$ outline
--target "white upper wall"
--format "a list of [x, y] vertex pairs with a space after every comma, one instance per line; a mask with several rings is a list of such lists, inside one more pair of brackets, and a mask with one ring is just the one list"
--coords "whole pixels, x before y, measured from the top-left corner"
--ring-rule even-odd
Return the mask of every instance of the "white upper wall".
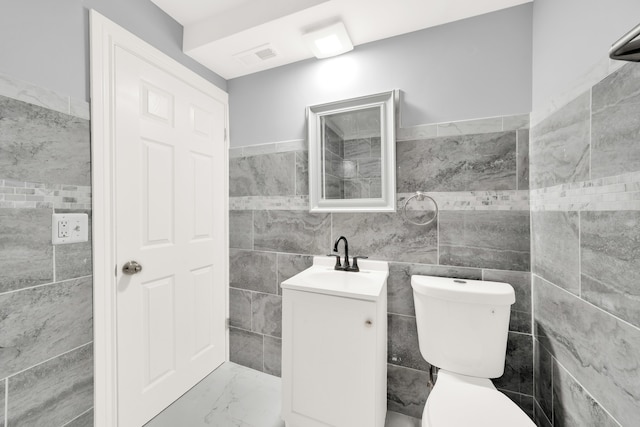
[[89, 37], [88, 10], [92, 8], [149, 43], [222, 89], [226, 91], [226, 81], [182, 52], [182, 26], [148, 0], [22, 0], [18, 1], [3, 1], [0, 7], [0, 73], [82, 100], [89, 100]]
[[[546, 110], [558, 99], [560, 104], [567, 100], [564, 94], [590, 86], [606, 75], [608, 51], [612, 44], [640, 22], [640, 0], [534, 0], [533, 12], [533, 111]], [[592, 75], [595, 81], [584, 81]]]
[[251, 75], [229, 80], [231, 146], [242, 146], [305, 138], [305, 107], [317, 104], [396, 89], [401, 89], [403, 96], [400, 107], [403, 126], [461, 120], [504, 115], [527, 113], [531, 111], [531, 84], [532, 6], [531, 3], [359, 46], [349, 53], [333, 58], [322, 60], [311, 59]]

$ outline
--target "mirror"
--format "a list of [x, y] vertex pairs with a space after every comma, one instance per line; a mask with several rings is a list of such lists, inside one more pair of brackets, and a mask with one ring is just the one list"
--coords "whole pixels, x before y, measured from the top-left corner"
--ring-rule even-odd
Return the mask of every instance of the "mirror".
[[357, 212], [396, 211], [395, 184], [395, 110], [397, 103], [397, 90], [384, 93], [308, 107], [307, 111], [309, 148], [309, 187], [310, 212]]

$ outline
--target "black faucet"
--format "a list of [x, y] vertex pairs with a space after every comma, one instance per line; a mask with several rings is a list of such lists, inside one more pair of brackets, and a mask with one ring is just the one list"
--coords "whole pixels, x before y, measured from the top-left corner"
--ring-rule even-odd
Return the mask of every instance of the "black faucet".
[[[350, 265], [349, 257], [348, 252], [348, 242], [345, 236], [340, 236], [336, 241], [334, 245], [333, 252], [338, 253], [338, 254], [331, 254], [327, 256], [336, 256], [336, 263], [334, 267], [335, 270], [350, 272], [359, 272], [359, 267], [357, 263], [357, 259], [364, 259], [369, 258], [365, 256], [361, 256], [353, 257], [353, 266]], [[344, 266], [340, 261], [340, 256], [338, 250], [338, 246], [340, 241], [344, 241], [345, 256], [344, 261]]]

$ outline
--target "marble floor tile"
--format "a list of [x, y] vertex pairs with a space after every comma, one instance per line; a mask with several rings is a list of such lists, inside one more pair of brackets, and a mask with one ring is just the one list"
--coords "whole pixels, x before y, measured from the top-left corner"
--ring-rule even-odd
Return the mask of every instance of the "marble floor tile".
[[9, 291], [31, 286], [53, 282], [53, 248], [51, 244], [51, 210], [43, 209], [0, 209], [0, 294]]
[[33, 427], [50, 426], [60, 426], [75, 418], [93, 406], [93, 346], [89, 344], [80, 348], [48, 361], [28, 370], [9, 378], [7, 414], [9, 426]]
[[278, 293], [278, 288], [276, 266], [276, 254], [274, 253], [244, 250], [230, 249], [229, 276], [229, 285], [236, 288], [276, 294]]
[[[175, 402], [146, 424], [146, 427], [284, 427], [284, 423], [280, 417], [281, 407], [281, 380], [277, 377], [256, 371], [227, 361]], [[388, 411], [385, 427], [420, 427], [420, 420], [396, 412]]]
[[239, 249], [253, 249], [253, 211], [247, 210], [239, 211], [241, 210], [231, 210], [229, 213], [229, 247]]
[[0, 295], [0, 378], [8, 376], [55, 356], [92, 341], [93, 337], [92, 278], [88, 277], [19, 291]]
[[590, 92], [586, 92], [575, 99], [532, 128], [530, 136], [530, 184], [531, 188], [539, 188], [568, 183], [583, 181], [589, 179], [590, 117]]
[[586, 300], [627, 321], [640, 328], [640, 258], [640, 211], [603, 211], [601, 212], [582, 212], [580, 218], [581, 268], [581, 296]]
[[554, 362], [553, 371], [553, 421], [554, 427], [569, 427], [573, 426], [578, 427], [586, 426], [609, 427], [619, 427], [619, 424], [610, 417], [606, 412], [583, 388], [580, 384], [575, 381], [563, 368]]
[[267, 211], [254, 211], [254, 249], [301, 254], [308, 254], [325, 255], [330, 248], [331, 228], [331, 215], [324, 213], [310, 213], [306, 211], [271, 210]]
[[618, 319], [554, 285], [534, 275], [533, 294], [533, 302], [535, 309], [535, 335], [540, 342], [604, 408], [623, 425], [635, 425], [640, 417], [640, 389], [638, 357], [640, 346], [640, 330]]
[[90, 136], [89, 121], [31, 104], [0, 96], [0, 109], [2, 116], [0, 123], [0, 168], [4, 178], [15, 180], [55, 184], [90, 185]]
[[252, 321], [251, 300], [251, 291], [233, 288], [229, 288], [229, 322], [230, 326], [236, 327], [247, 330], [251, 330]]
[[244, 157], [233, 158], [229, 160], [229, 197], [250, 196], [288, 196], [295, 195], [296, 157], [295, 152], [283, 152]]
[[575, 294], [579, 294], [579, 272], [580, 266], [579, 258], [580, 254], [579, 243], [579, 221], [578, 212], [540, 211], [531, 212], [532, 233], [532, 272], [557, 285]]
[[426, 226], [419, 226], [411, 224], [405, 221], [400, 213], [336, 213], [332, 214], [333, 237], [346, 236], [349, 242], [350, 255], [365, 255], [371, 259], [432, 264], [437, 264], [437, 226], [436, 221]]
[[231, 327], [229, 330], [229, 356], [231, 361], [256, 370], [263, 371], [263, 360], [264, 356], [263, 339], [263, 335]]

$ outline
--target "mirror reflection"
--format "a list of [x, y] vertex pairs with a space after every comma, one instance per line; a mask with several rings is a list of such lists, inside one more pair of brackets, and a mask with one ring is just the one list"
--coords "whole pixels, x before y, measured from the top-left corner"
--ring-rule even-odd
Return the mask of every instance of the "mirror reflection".
[[326, 199], [347, 199], [382, 198], [381, 167], [381, 127], [380, 122], [381, 110], [379, 106], [365, 109], [327, 115], [321, 118], [322, 140], [323, 171], [324, 181], [322, 187], [322, 197]]

